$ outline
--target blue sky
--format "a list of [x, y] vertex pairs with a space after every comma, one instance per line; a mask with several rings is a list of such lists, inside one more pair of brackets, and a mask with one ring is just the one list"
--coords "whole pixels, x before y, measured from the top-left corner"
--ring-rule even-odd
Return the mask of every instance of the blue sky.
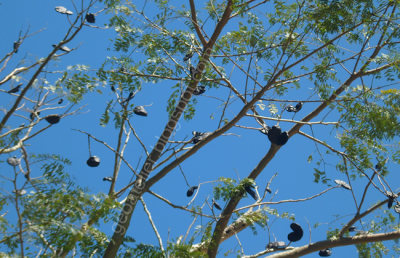
[[[115, 148], [117, 143], [118, 131], [111, 122], [107, 127], [100, 127], [99, 121], [108, 100], [115, 99], [108, 86], [99, 88], [102, 94], [94, 92], [87, 95], [79, 106], [87, 105], [82, 109], [82, 114], [67, 117], [44, 133], [26, 142], [30, 153], [54, 153], [70, 159], [73, 164], [65, 169], [81, 187], [88, 187], [92, 193], [108, 192], [109, 184], [101, 179], [112, 174], [114, 154], [101, 144], [91, 140], [92, 154], [101, 158], [101, 165], [92, 169], [85, 164], [88, 156], [87, 136], [71, 129], [86, 131]], [[30, 26], [30, 33], [47, 28], [43, 31], [26, 39], [2, 73], [1, 78], [17, 66], [21, 59], [33, 60], [45, 57], [64, 36], [69, 26], [66, 16], [55, 12], [54, 7], [61, 5], [73, 10], [72, 2], [43, 0], [37, 1], [19, 0], [15, 1], [2, 1], [0, 7], [0, 33], [3, 37], [0, 42], [1, 56], [11, 51], [20, 30], [24, 31]], [[233, 128], [228, 132], [239, 136], [222, 136], [214, 140], [180, 165], [191, 185], [215, 180], [220, 177], [245, 178], [270, 148], [268, 137], [255, 130]], [[300, 135], [296, 135], [280, 150], [256, 181], [261, 195], [273, 174], [278, 173], [270, 187], [276, 194], [273, 201], [307, 198], [327, 189], [327, 185], [314, 183], [314, 167], [319, 155], [315, 143]], [[330, 191], [315, 199], [305, 202], [275, 205], [270, 207], [296, 216], [296, 222], [304, 228], [304, 238], [291, 246], [302, 246], [309, 242], [310, 234], [307, 221], [311, 224], [312, 242], [326, 239], [326, 231], [331, 227], [340, 229], [341, 223], [346, 223], [352, 216], [337, 220], [336, 214], [340, 217], [356, 213], [351, 191], [339, 188]], [[147, 105], [148, 117], [134, 116], [130, 121], [149, 150], [154, 146], [168, 119], [166, 108], [168, 99], [173, 91], [172, 87], [176, 82], [143, 83], [142, 89], [131, 102], [136, 105]], [[70, 48], [80, 47], [48, 66], [48, 70], [55, 71], [65, 70], [66, 66], [80, 64], [89, 65], [91, 69], [98, 69], [107, 57], [120, 54], [106, 49], [113, 48], [111, 40], [117, 35], [113, 29], [99, 29], [84, 27], [75, 39], [66, 45]], [[196, 116], [189, 122], [180, 119], [175, 140], [190, 139], [192, 131], [213, 131], [217, 129], [221, 113], [220, 102], [210, 96], [226, 99], [229, 93], [228, 88], [208, 89], [204, 95], [197, 97]], [[167, 241], [185, 234], [193, 218], [186, 212], [173, 208], [149, 194], [144, 194], [145, 201], [165, 245]], [[191, 199], [186, 196], [187, 186], [178, 166], [150, 189], [177, 205], [186, 205]], [[136, 208], [128, 234], [141, 243], [159, 245], [146, 215], [140, 203]], [[246, 255], [254, 254], [263, 250], [268, 242], [268, 231], [257, 226], [257, 236], [248, 228], [240, 233], [239, 237]], [[141, 168], [146, 155], [133, 137], [124, 154], [132, 166]], [[312, 127], [316, 138], [324, 140], [333, 147], [340, 150], [334, 127], [327, 125], [317, 125]], [[287, 241], [287, 236], [291, 231], [289, 227], [291, 221], [270, 216], [271, 231], [278, 241]], [[335, 166], [340, 159], [330, 156], [323, 156], [327, 164], [325, 168], [328, 178], [347, 181], [346, 176], [337, 171]], [[286, 99], [307, 99], [315, 86], [311, 82], [303, 80], [300, 90], [289, 93]], [[205, 199], [211, 200], [213, 183], [202, 185], [194, 205], [202, 205]], [[333, 248], [332, 257], [355, 257], [357, 249], [353, 246]], [[115, 189], [123, 188], [131, 178], [133, 173], [123, 164]], [[371, 188], [367, 195], [363, 210], [386, 197]], [[387, 179], [393, 189], [397, 189], [399, 166], [389, 162], [390, 174]], [[358, 179], [353, 185], [358, 203], [361, 198], [367, 178]], [[0, 108], [10, 108], [14, 97], [0, 91]], [[294, 119], [299, 120], [315, 108], [319, 103], [306, 103]], [[237, 245], [237, 240], [232, 238], [220, 245], [221, 252], [218, 256]], [[226, 111], [228, 120], [242, 107], [242, 103], [238, 100]], [[236, 68], [233, 80], [241, 90], [245, 78]], [[238, 123], [245, 126], [259, 127], [252, 117], [245, 117]], [[103, 27], [108, 21], [109, 15], [100, 14], [96, 18], [96, 25]], [[7, 164], [0, 163], [1, 174], [10, 176], [14, 173]], [[101, 224], [101, 229], [110, 236], [112, 232], [112, 223]], [[15, 127], [26, 121], [20, 118], [14, 118], [7, 124]], [[48, 74], [47, 79], [51, 85], [59, 78], [61, 74]], [[238, 207], [253, 204], [252, 198], [243, 198]], [[32, 168], [33, 177], [41, 175], [40, 164]], [[292, 123], [280, 122], [282, 130], [290, 130]], [[238, 28], [235, 19], [224, 31]], [[135, 53], [131, 56], [135, 61], [143, 58], [142, 53]], [[207, 223], [208, 219], [197, 220], [191, 231], [198, 225]], [[153, 18], [156, 14], [151, 7], [147, 7], [148, 16]], [[335, 121], [337, 114], [331, 113], [326, 121]], [[96, 12], [101, 9], [102, 4], [96, 4], [91, 11]], [[10, 191], [11, 184], [4, 181], [2, 187]], [[10, 83], [5, 83], [0, 89], [7, 90], [11, 89]], [[312, 134], [309, 126], [304, 126], [301, 131]], [[13, 207], [8, 205], [9, 219], [13, 216]], [[293, 113], [284, 112], [283, 118], [290, 119]], [[22, 76], [23, 83], [30, 78], [29, 73]], [[34, 97], [36, 93], [31, 89], [26, 96]], [[269, 116], [268, 112], [258, 109], [261, 115]], [[325, 154], [326, 148], [318, 145], [320, 152]], [[310, 163], [306, 160], [312, 153], [314, 160]], [[211, 214], [210, 208], [204, 208], [203, 213]], [[188, 1], [176, 1], [176, 7]], [[179, 21], [176, 26], [184, 26], [183, 19]], [[201, 8], [203, 3], [196, 1], [197, 8]], [[214, 121], [209, 116], [217, 111]], [[198, 62], [197, 53], [191, 62]], [[315, 257], [319, 254], [313, 253], [305, 257]], [[24, 181], [21, 174], [19, 182], [22, 186]], [[323, 223], [318, 228], [312, 227], [317, 223]], [[43, 120], [39, 128], [47, 126]], [[1, 245], [0, 250], [6, 252], [5, 247]], [[224, 206], [223, 200], [219, 200], [219, 205]], [[313, 121], [321, 119], [325, 113]], [[95, 71], [88, 74], [94, 77]], [[1, 161], [9, 156], [3, 155]], [[393, 246], [391, 241], [386, 247]], [[359, 229], [361, 223], [355, 223]], [[11, 82], [14, 87], [18, 82]], [[33, 108], [28, 102], [27, 107]]]

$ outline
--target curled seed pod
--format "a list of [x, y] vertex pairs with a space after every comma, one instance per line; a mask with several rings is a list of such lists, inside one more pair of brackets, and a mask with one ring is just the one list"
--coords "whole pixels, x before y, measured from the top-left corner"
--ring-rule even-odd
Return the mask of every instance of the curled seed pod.
[[275, 125], [270, 129], [268, 131], [268, 137], [271, 143], [281, 146], [287, 143], [289, 136], [288, 132], [282, 132], [280, 127], [276, 125]]
[[99, 166], [100, 162], [100, 158], [96, 156], [94, 156], [90, 157], [87, 161], [87, 165], [91, 167], [95, 167]]
[[303, 230], [299, 224], [295, 223], [291, 223], [290, 228], [294, 231], [288, 234], [288, 240], [291, 242], [296, 242], [300, 240], [303, 236]]
[[284, 132], [279, 135], [279, 136], [277, 145], [282, 146], [286, 144], [289, 138], [289, 135], [287, 131]]
[[198, 189], [198, 186], [192, 186], [187, 192], [187, 197], [191, 197], [194, 193], [195, 190]]
[[353, 232], [357, 229], [356, 228], [355, 226], [351, 226], [349, 229], [349, 232]]

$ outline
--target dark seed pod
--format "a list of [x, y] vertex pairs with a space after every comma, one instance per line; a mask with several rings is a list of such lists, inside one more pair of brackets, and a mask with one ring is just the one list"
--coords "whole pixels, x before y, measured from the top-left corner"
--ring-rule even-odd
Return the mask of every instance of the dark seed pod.
[[127, 69], [123, 67], [121, 67], [120, 70], [120, 72], [127, 72]]
[[20, 87], [24, 84], [22, 83], [18, 84], [17, 86], [12, 89], [8, 91], [6, 92], [10, 94], [13, 93], [17, 93], [20, 89]]
[[130, 92], [128, 96], [125, 100], [120, 103], [123, 103], [129, 101], [132, 99], [133, 99], [134, 95], [134, 92]]
[[278, 126], [274, 125], [268, 132], [268, 137], [271, 143], [277, 144], [278, 142], [279, 136], [281, 133], [281, 128]]
[[10, 156], [7, 160], [7, 162], [9, 165], [14, 167], [19, 165], [20, 163], [20, 159], [16, 159], [18, 158], [15, 156], [11, 157]]
[[[281, 146], [287, 143], [288, 139], [289, 139], [289, 135], [286, 131], [282, 133], [280, 127], [276, 125], [275, 125], [270, 129], [268, 131], [268, 137], [271, 143], [277, 144], [277, 145]], [[264, 131], [265, 133], [265, 130]]]
[[100, 158], [96, 156], [94, 156], [90, 157], [87, 161], [87, 165], [91, 167], [95, 167], [99, 166], [100, 162]]
[[63, 99], [61, 98], [58, 102], [58, 104], [62, 104], [63, 103]]
[[198, 189], [198, 186], [194, 186], [190, 188], [187, 192], [187, 197], [191, 197], [196, 189]]
[[392, 206], [393, 204], [393, 200], [394, 202], [393, 198], [389, 198], [388, 204], [388, 208], [389, 210]]
[[183, 57], [183, 61], [186, 61], [193, 57], [194, 53], [193, 52], [189, 52], [191, 53], [186, 54], [184, 58]]
[[331, 255], [332, 253], [330, 249], [326, 249], [324, 250], [320, 250], [319, 252], [319, 256], [323, 257], [327, 257]]
[[90, 23], [95, 23], [95, 17], [93, 13], [89, 13], [87, 14], [86, 15], [86, 20]]
[[20, 47], [20, 42], [14, 42], [13, 47], [15, 53], [19, 52], [18, 51], [19, 45]]
[[103, 181], [107, 181], [112, 182], [112, 179], [114, 178], [110, 177], [107, 177], [103, 178]]
[[46, 117], [45, 118], [45, 119], [48, 123], [53, 124], [57, 124], [60, 120], [60, 116], [58, 115], [50, 115]]
[[378, 172], [381, 171], [381, 167], [378, 163], [377, 165], [376, 163], [375, 168]]
[[245, 189], [247, 193], [253, 197], [253, 200], [254, 198], [256, 202], [258, 199], [255, 192], [254, 192], [250, 186], [246, 186]]
[[349, 186], [346, 182], [345, 182], [341, 180], [335, 180], [334, 182], [342, 187], [346, 189], [351, 190], [350, 184]]
[[136, 115], [145, 116], [149, 115], [148, 114], [144, 108], [143, 106], [136, 106], [133, 111]]
[[222, 210], [218, 203], [213, 199], [212, 198], [213, 205], [216, 209], [221, 210]]
[[193, 93], [193, 95], [200, 95], [204, 93], [205, 91], [205, 86], [197, 86]]
[[27, 192], [27, 191], [23, 189], [20, 189], [16, 190], [12, 190], [13, 193], [17, 193], [16, 194], [21, 196], [26, 194]]
[[[34, 119], [36, 116], [35, 117], [34, 113], [33, 111], [30, 115], [30, 119], [33, 120], [34, 120]], [[36, 112], [37, 115], [40, 115], [40, 112]]]
[[389, 191], [386, 191], [386, 195], [389, 199], [388, 204], [388, 208], [389, 210], [392, 206], [394, 201], [394, 199], [398, 197], [396, 194]]
[[294, 113], [295, 112], [297, 112], [301, 110], [303, 103], [304, 102], [298, 102], [300, 103], [296, 104]]
[[291, 112], [295, 112], [296, 110], [294, 109], [296, 108], [291, 105], [289, 105], [285, 107], [286, 111]]
[[114, 93], [115, 91], [114, 84], [113, 86], [112, 84], [111, 89]]
[[266, 191], [271, 194], [272, 194], [272, 190], [267, 186], [265, 190]]
[[282, 146], [286, 144], [289, 138], [289, 135], [287, 131], [284, 132], [279, 135], [279, 136], [278, 140], [277, 145]]
[[192, 143], [195, 144], [196, 144], [201, 141], [212, 133], [208, 132], [204, 133], [193, 131], [192, 133], [194, 136], [194, 138], [192, 138]]
[[272, 242], [268, 244], [267, 243], [266, 249], [272, 249], [281, 248], [285, 248], [286, 246], [285, 242], [281, 241], [276, 241], [278, 242]]
[[288, 240], [291, 242], [296, 242], [300, 240], [303, 236], [303, 230], [299, 224], [295, 223], [291, 223], [290, 228], [294, 231], [288, 234]]
[[66, 8], [62, 6], [58, 6], [54, 8], [56, 9], [55, 10], [60, 13], [70, 15], [74, 14], [73, 13], [73, 12], [66, 9]]
[[353, 232], [357, 229], [356, 228], [355, 226], [351, 226], [349, 229], [349, 232]]
[[[64, 46], [60, 46], [58, 50], [60, 50], [66, 52], [70, 52], [71, 51], [68, 47]], [[54, 48], [58, 46], [54, 44], [52, 45]]]
[[390, 198], [393, 198], [394, 199], [398, 197], [396, 194], [389, 191], [386, 191], [386, 196]]

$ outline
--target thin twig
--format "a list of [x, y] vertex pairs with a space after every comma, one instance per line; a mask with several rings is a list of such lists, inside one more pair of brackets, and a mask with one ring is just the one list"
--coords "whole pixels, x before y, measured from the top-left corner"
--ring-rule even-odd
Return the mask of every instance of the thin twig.
[[154, 231], [159, 242], [160, 248], [164, 253], [164, 248], [162, 242], [162, 240], [160, 236], [152, 218], [151, 214], [147, 208], [147, 207], [142, 196], [141, 195], [140, 200], [142, 203], [144, 209], [146, 213]]

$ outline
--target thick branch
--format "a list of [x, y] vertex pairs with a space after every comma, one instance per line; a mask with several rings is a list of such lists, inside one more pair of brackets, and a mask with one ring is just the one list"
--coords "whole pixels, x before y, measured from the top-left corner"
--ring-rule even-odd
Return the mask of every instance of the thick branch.
[[400, 231], [393, 231], [395, 232], [366, 235], [350, 237], [326, 240], [296, 248], [292, 250], [267, 256], [269, 258], [297, 258], [324, 249], [342, 246], [353, 245], [364, 243], [385, 241], [388, 240], [392, 240], [400, 238]]

